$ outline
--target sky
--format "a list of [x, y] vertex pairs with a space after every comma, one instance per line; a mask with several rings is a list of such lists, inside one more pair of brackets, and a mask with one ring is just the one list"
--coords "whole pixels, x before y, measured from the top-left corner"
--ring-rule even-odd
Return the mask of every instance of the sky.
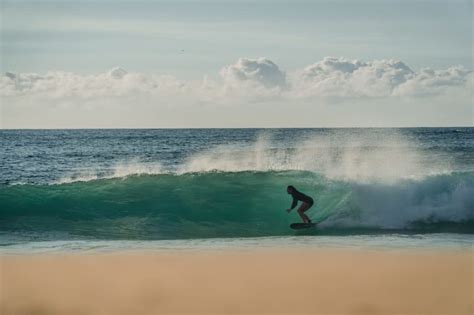
[[0, 71], [0, 128], [141, 128], [206, 127], [351, 127], [472, 126], [474, 121], [472, 97], [473, 67], [473, 8], [470, 0], [430, 1], [366, 1], [264, 1], [142, 1], [41, 1], [1, 0]]

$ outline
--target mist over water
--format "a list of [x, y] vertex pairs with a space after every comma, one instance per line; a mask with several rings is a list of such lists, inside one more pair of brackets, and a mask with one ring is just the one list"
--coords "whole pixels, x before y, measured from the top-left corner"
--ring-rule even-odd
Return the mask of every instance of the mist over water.
[[313, 221], [320, 222], [317, 230], [308, 233], [319, 235], [336, 235], [439, 232], [472, 233], [474, 226], [474, 132], [472, 128], [445, 129], [422, 128], [418, 129], [290, 129], [110, 130], [0, 131], [2, 160], [0, 182], [0, 229], [4, 238], [23, 236], [30, 240], [97, 239], [157, 240], [220, 237], [249, 237], [294, 235], [287, 225], [300, 220], [295, 212], [289, 215], [284, 211], [292, 201], [285, 190], [289, 183], [315, 199], [315, 205], [307, 212]]
[[307, 134], [300, 138], [295, 138], [284, 144], [272, 142], [272, 136], [271, 131], [263, 131], [259, 133], [255, 142], [244, 148], [236, 148], [232, 145], [222, 145], [191, 156], [181, 168], [179, 172], [200, 172], [219, 171], [228, 172], [251, 171], [281, 171], [292, 170], [307, 171], [320, 174], [331, 180], [338, 180], [348, 182], [371, 183], [393, 183], [405, 179], [422, 179], [427, 176], [451, 173], [452, 169], [451, 165], [454, 161], [448, 156], [441, 157], [429, 156], [420, 150], [417, 143], [408, 141], [395, 131], [382, 130], [375, 132], [354, 130], [350, 132], [331, 132], [323, 134]]

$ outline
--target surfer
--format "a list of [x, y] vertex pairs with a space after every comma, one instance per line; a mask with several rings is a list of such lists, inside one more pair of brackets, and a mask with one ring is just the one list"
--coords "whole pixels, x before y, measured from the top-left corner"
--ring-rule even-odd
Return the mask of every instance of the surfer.
[[312, 223], [308, 216], [304, 213], [306, 211], [311, 208], [314, 203], [313, 199], [310, 197], [298, 191], [295, 187], [291, 185], [287, 187], [287, 193], [291, 195], [292, 195], [293, 199], [291, 206], [291, 208], [287, 209], [287, 213], [291, 212], [291, 210], [295, 208], [298, 202], [298, 201], [302, 201], [302, 203], [300, 207], [299, 207], [297, 211], [304, 223]]

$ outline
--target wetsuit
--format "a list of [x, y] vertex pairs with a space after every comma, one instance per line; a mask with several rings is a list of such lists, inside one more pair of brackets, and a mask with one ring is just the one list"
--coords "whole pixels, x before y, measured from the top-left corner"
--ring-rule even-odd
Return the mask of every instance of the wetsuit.
[[295, 208], [299, 200], [300, 201], [301, 201], [309, 204], [311, 208], [314, 202], [312, 198], [300, 192], [295, 189], [293, 189], [293, 191], [291, 194], [293, 198], [293, 203], [292, 201], [291, 209]]

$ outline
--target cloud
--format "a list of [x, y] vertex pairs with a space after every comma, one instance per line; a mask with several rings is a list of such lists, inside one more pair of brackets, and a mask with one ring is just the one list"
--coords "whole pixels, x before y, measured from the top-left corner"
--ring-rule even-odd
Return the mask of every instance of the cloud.
[[136, 73], [128, 73], [123, 69], [116, 67], [107, 72], [95, 75], [83, 75], [67, 72], [48, 72], [44, 75], [33, 73], [21, 73], [19, 74], [7, 73], [0, 79], [0, 95], [8, 97], [21, 96], [35, 96], [43, 98], [57, 99], [68, 98], [91, 99], [105, 97], [119, 97], [144, 94], [167, 94], [171, 93], [175, 94], [184, 93], [185, 84], [171, 76], [159, 76]]
[[103, 98], [149, 98], [159, 100], [165, 100], [169, 103], [179, 100], [204, 103], [230, 103], [241, 100], [248, 102], [280, 99], [285, 101], [290, 100], [302, 100], [320, 97], [334, 97], [346, 99], [361, 98], [420, 97], [441, 95], [461, 89], [467, 91], [472, 87], [473, 72], [461, 67], [451, 67], [445, 70], [422, 69], [418, 73], [399, 60], [375, 60], [366, 62], [341, 58], [327, 57], [287, 76], [275, 63], [266, 58], [251, 59], [242, 57], [234, 64], [221, 68], [219, 81], [205, 78], [201, 81], [182, 81], [172, 76], [140, 73], [130, 73], [121, 68], [114, 68], [107, 72], [94, 75], [82, 75], [69, 72], [49, 72], [45, 74], [25, 73], [14, 74], [9, 72], [0, 77], [0, 96], [11, 99], [25, 97], [55, 100], [95, 100]]
[[270, 60], [266, 58], [251, 59], [241, 58], [236, 63], [223, 68], [220, 73], [225, 83], [229, 85], [239, 87], [243, 83], [249, 83], [255, 85], [260, 85], [266, 88], [273, 88], [278, 87], [282, 88], [286, 86], [286, 74], [280, 70], [278, 66]]
[[404, 63], [397, 60], [377, 60], [366, 62], [342, 58], [326, 57], [321, 61], [308, 66], [294, 77], [294, 83], [293, 90], [296, 95], [302, 97], [321, 96], [346, 97], [364, 97], [373, 98], [397, 96], [419, 96], [440, 94], [453, 87], [466, 87], [473, 72], [461, 67], [451, 67], [446, 70], [435, 71], [429, 68], [416, 72]]
[[425, 95], [440, 94], [448, 90], [446, 89], [466, 86], [468, 88], [472, 88], [473, 72], [458, 66], [452, 67], [445, 70], [435, 70], [428, 68], [423, 69], [414, 75], [411, 80], [408, 80], [402, 84], [398, 85], [393, 91], [393, 95], [418, 95], [420, 96]]

